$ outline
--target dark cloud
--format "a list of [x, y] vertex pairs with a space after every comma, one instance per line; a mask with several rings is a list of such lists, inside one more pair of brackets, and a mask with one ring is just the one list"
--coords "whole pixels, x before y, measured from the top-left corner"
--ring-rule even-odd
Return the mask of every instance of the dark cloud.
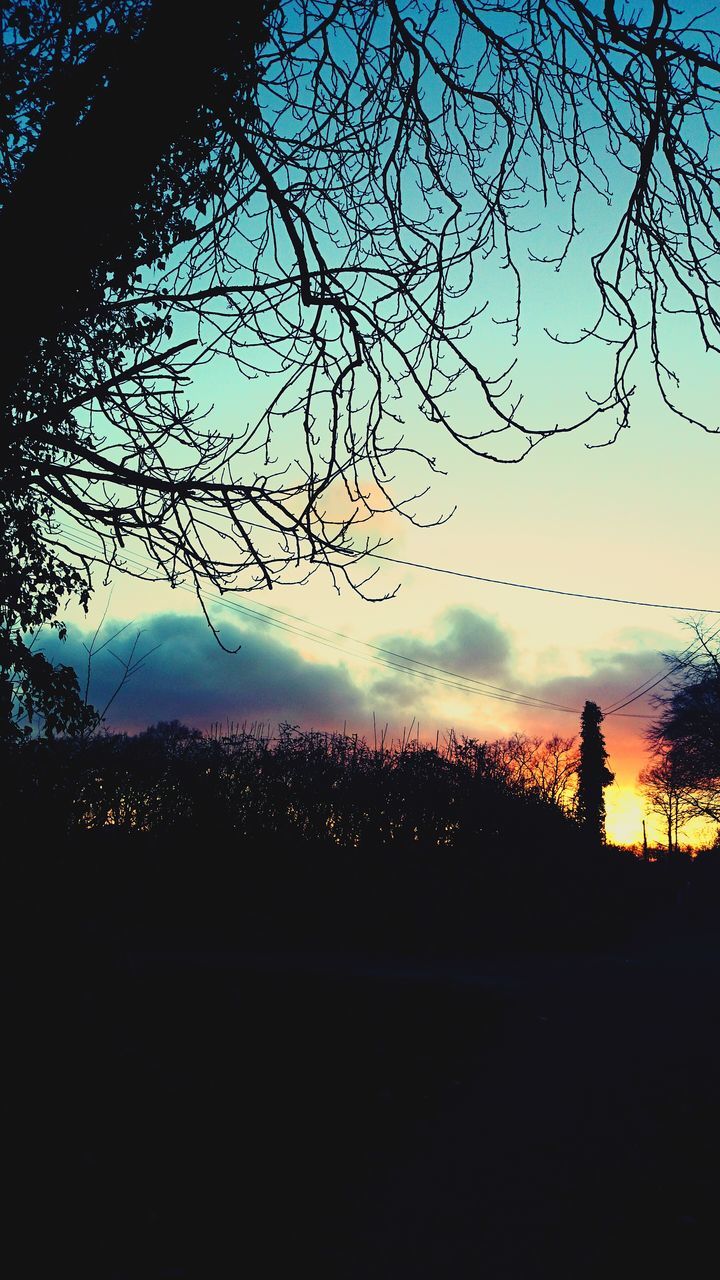
[[511, 645], [507, 634], [496, 621], [466, 607], [455, 606], [446, 610], [436, 620], [434, 637], [430, 639], [409, 635], [382, 641], [384, 647], [392, 649], [396, 646], [405, 656], [427, 664], [442, 667], [464, 675], [491, 678], [505, 673], [511, 654]]
[[[604, 709], [616, 702], [623, 701], [631, 691], [662, 672], [664, 665], [661, 657], [656, 649], [644, 650], [592, 655], [590, 671], [583, 675], [557, 677], [544, 683], [538, 692], [541, 697], [567, 705], [581, 707], [588, 698], [595, 701]], [[654, 713], [649, 693], [627, 709], [637, 715]]]
[[[428, 638], [412, 634], [385, 636], [378, 642], [387, 653], [389, 662], [399, 661], [391, 655], [396, 654], [437, 670], [434, 675], [444, 671], [487, 680], [507, 679], [512, 650], [509, 638], [496, 621], [466, 607], [456, 606], [446, 610], [436, 618], [432, 636]], [[385, 672], [373, 681], [371, 691], [373, 698], [386, 700], [402, 709], [417, 709], [425, 697], [442, 692], [442, 686], [400, 673]]]
[[[659, 676], [665, 666], [657, 649], [646, 648], [641, 650], [591, 655], [588, 674], [559, 677], [545, 682], [533, 691], [536, 695], [579, 711], [588, 699], [596, 701], [606, 713], [603, 728], [610, 756], [610, 766], [620, 781], [633, 782], [646, 760], [647, 746], [645, 732], [656, 712], [649, 693], [628, 706], [624, 715], [607, 714], [608, 708], [625, 700], [636, 687]], [[523, 712], [519, 726], [531, 732], [547, 733], [549, 724], [569, 735], [578, 734], [579, 724], [577, 717], [538, 710]]]
[[[443, 699], [444, 685], [371, 664], [355, 678], [339, 660], [309, 661], [294, 652], [292, 636], [288, 641], [270, 628], [222, 621], [222, 638], [227, 647], [242, 646], [238, 654], [227, 654], [216, 644], [203, 618], [166, 614], [143, 621], [137, 653], [149, 655], [142, 669], [135, 673], [113, 703], [107, 718], [111, 725], [135, 730], [161, 719], [178, 719], [203, 728], [218, 720], [290, 720], [307, 726], [336, 727], [346, 721], [355, 728], [366, 731], [374, 713], [396, 725], [427, 712], [427, 701]], [[507, 680], [511, 643], [497, 623], [468, 608], [454, 607], [439, 616], [428, 639], [414, 634], [386, 636], [379, 641], [390, 664], [405, 658], [467, 676]], [[134, 624], [93, 658], [89, 700], [102, 710], [112, 693], [123, 670], [113, 654], [126, 660], [139, 628]], [[84, 680], [87, 636], [72, 630], [65, 645], [51, 638], [45, 647], [54, 659], [74, 666]], [[100, 643], [113, 634], [114, 624], [105, 624]]]
[[[112, 726], [138, 729], [162, 719], [178, 719], [203, 729], [215, 721], [236, 720], [290, 721], [308, 727], [337, 728], [346, 721], [351, 728], [369, 733], [373, 714], [396, 730], [414, 717], [434, 732], [445, 696], [458, 698], [442, 684], [371, 665], [353, 675], [334, 653], [328, 661], [309, 661], [290, 647], [296, 642], [269, 628], [223, 621], [221, 634], [227, 646], [242, 645], [237, 655], [219, 649], [203, 618], [165, 614], [143, 622], [138, 652], [150, 654], [143, 668], [135, 674], [113, 704], [107, 719]], [[628, 649], [611, 654], [590, 653], [586, 674], [553, 677], [530, 685], [514, 673], [512, 642], [497, 622], [469, 608], [455, 607], [437, 616], [428, 637], [396, 634], [379, 640], [388, 662], [400, 661], [398, 654], [436, 668], [487, 681], [573, 709], [573, 715], [468, 695], [466, 722], [454, 728], [492, 738], [515, 729], [535, 733], [577, 733], [579, 712], [587, 698], [606, 708], [663, 668], [662, 660], [656, 648]], [[90, 700], [101, 709], [113, 691], [121, 669], [110, 650], [126, 658], [138, 628], [132, 625], [93, 661]], [[637, 753], [647, 721], [609, 717], [605, 724], [615, 749]], [[45, 647], [52, 657], [84, 671], [86, 660], [82, 634], [72, 631], [65, 645], [53, 639]], [[627, 710], [653, 714], [648, 697]], [[114, 628], [107, 623], [102, 636], [109, 636]]]
[[[113, 704], [107, 719], [113, 727], [139, 729], [159, 720], [178, 719], [201, 729], [218, 720], [288, 720], [317, 728], [331, 727], [364, 716], [365, 700], [346, 668], [339, 663], [309, 662], [275, 636], [271, 630], [222, 623], [222, 639], [228, 647], [242, 646], [237, 654], [227, 654], [215, 642], [203, 618], [165, 614], [142, 623], [137, 653], [150, 653], [145, 665], [130, 679]], [[102, 709], [115, 687], [122, 669], [110, 651], [126, 659], [139, 628], [133, 625], [93, 660], [89, 700]], [[64, 645], [52, 640], [43, 647], [53, 660], [67, 663], [83, 674], [87, 661], [82, 634], [71, 633]], [[116, 628], [106, 623], [100, 642]]]

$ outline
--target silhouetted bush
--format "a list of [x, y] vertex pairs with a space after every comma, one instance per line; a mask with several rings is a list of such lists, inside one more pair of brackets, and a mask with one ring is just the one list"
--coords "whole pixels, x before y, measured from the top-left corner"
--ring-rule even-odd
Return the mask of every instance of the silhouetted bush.
[[31, 816], [32, 845], [59, 854], [60, 894], [85, 904], [86, 919], [101, 910], [107, 928], [168, 941], [192, 931], [214, 945], [347, 947], [432, 954], [463, 953], [483, 947], [594, 945], [614, 938], [642, 913], [678, 891], [684, 872], [661, 872], [625, 852], [591, 845], [571, 816], [541, 794], [526, 773], [519, 777], [504, 746], [451, 736], [443, 745], [427, 746], [414, 740], [376, 747], [354, 734], [306, 732], [284, 724], [276, 737], [260, 724], [209, 736], [171, 721], [134, 735], [104, 734], [87, 741], [30, 742], [6, 752], [5, 769], [18, 811]]
[[48, 802], [57, 833], [113, 827], [129, 832], [212, 831], [226, 835], [290, 835], [346, 848], [358, 848], [370, 842], [382, 845], [418, 845], [447, 849], [472, 839], [490, 845], [503, 837], [568, 830], [568, 819], [556, 803], [547, 801], [527, 779], [518, 776], [498, 745], [450, 736], [442, 749], [411, 741], [374, 748], [355, 734], [306, 732], [285, 724], [275, 738], [261, 725], [224, 735], [205, 735], [175, 722], [158, 724], [136, 735], [104, 734], [88, 740], [34, 741], [7, 753], [7, 767], [26, 802]]

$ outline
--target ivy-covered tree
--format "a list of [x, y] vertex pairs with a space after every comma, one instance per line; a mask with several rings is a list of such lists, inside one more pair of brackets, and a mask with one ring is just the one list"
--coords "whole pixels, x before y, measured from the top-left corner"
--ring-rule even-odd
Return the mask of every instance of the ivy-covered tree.
[[604, 718], [600, 708], [594, 701], [586, 701], [581, 717], [580, 747], [577, 792], [577, 819], [590, 841], [595, 844], [603, 844], [605, 840], [605, 808], [604, 791], [614, 780], [614, 775], [607, 767], [608, 755], [601, 727]]
[[63, 640], [66, 632], [60, 616], [63, 606], [71, 595], [87, 605], [91, 581], [78, 565], [65, 562], [53, 552], [49, 531], [53, 515], [49, 503], [28, 483], [24, 490], [1, 503], [3, 518], [0, 522], [0, 744], [16, 743], [36, 732], [48, 738], [63, 732], [80, 733], [90, 727], [96, 715], [81, 693], [76, 672], [68, 665], [51, 663], [29, 637], [36, 637], [43, 627], [53, 628]]

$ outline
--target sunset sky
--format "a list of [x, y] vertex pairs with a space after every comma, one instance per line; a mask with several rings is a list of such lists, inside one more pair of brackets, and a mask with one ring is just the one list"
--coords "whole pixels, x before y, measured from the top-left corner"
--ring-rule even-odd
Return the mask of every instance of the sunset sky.
[[[608, 706], [663, 667], [661, 653], [679, 650], [688, 642], [680, 611], [642, 608], [543, 595], [385, 564], [380, 571], [381, 586], [398, 594], [383, 603], [366, 603], [346, 589], [339, 595], [319, 573], [306, 585], [233, 597], [241, 604], [265, 613], [265, 605], [308, 622], [315, 639], [281, 629], [287, 624], [303, 630], [302, 621], [267, 612], [274, 626], [212, 603], [212, 612], [226, 646], [243, 645], [236, 655], [225, 654], [215, 645], [192, 594], [117, 576], [111, 589], [98, 589], [89, 622], [94, 625], [108, 608], [103, 638], [125, 622], [132, 623], [112, 647], [122, 657], [140, 629], [140, 653], [159, 646], [114, 703], [108, 717], [112, 726], [134, 728], [173, 717], [204, 728], [219, 719], [281, 721], [326, 728], [347, 726], [371, 735], [373, 715], [395, 735], [418, 720], [423, 739], [452, 727], [488, 739], [513, 732], [573, 735], [586, 697]], [[387, 554], [477, 574], [569, 590], [707, 608], [719, 607], [714, 588], [715, 471], [720, 441], [661, 412], [648, 391], [636, 408], [634, 425], [610, 448], [589, 452], [580, 433], [547, 442], [518, 466], [502, 467], [471, 458], [447, 444], [441, 458], [448, 475], [436, 477], [421, 510], [426, 517], [457, 503], [457, 512], [444, 527], [419, 530], [394, 515], [379, 517], [376, 529], [394, 540]], [[631, 842], [640, 839], [644, 806], [635, 784], [645, 760], [644, 719], [608, 716], [604, 730], [617, 783], [607, 792], [609, 838]], [[385, 668], [354, 641], [370, 643], [424, 663], [575, 709], [572, 714], [523, 706], [461, 691]], [[119, 668], [107, 650], [94, 660], [90, 697], [101, 706]], [[82, 668], [86, 622], [76, 617], [62, 658]], [[638, 715], [652, 710], [644, 698], [628, 709]], [[649, 823], [649, 832], [661, 838], [660, 825]]]
[[[273, 625], [207, 601], [227, 647], [243, 646], [231, 657], [216, 646], [192, 594], [116, 576], [111, 589], [98, 586], [89, 619], [73, 613], [64, 660], [84, 665], [83, 641], [107, 609], [104, 637], [126, 622], [131, 624], [113, 647], [122, 655], [140, 630], [139, 653], [155, 650], [110, 708], [109, 724], [132, 728], [174, 717], [204, 728], [217, 719], [283, 721], [324, 728], [347, 726], [371, 735], [373, 715], [396, 735], [414, 721], [429, 740], [451, 727], [488, 739], [515, 732], [574, 734], [586, 697], [606, 708], [663, 667], [661, 653], [681, 650], [689, 641], [682, 620], [720, 607], [716, 586], [717, 473], [720, 439], [669, 414], [654, 385], [641, 330], [630, 425], [611, 447], [592, 449], [613, 435], [614, 418], [544, 442], [520, 464], [504, 466], [475, 458], [422, 418], [410, 394], [401, 406], [407, 441], [432, 453], [445, 474], [429, 477], [401, 465], [392, 491], [399, 497], [431, 482], [416, 512], [426, 522], [457, 508], [449, 523], [421, 530], [394, 514], [379, 515], [367, 532], [391, 539], [388, 555], [473, 574], [571, 591], [693, 607], [696, 613], [594, 602], [519, 590], [383, 563], [373, 588], [397, 594], [383, 603], [367, 603], [346, 588], [339, 595], [321, 572], [305, 585], [235, 596], [235, 601], [261, 612], [267, 606], [295, 615], [296, 621], [272, 614]], [[490, 376], [517, 360], [514, 379], [525, 419], [544, 426], [572, 422], [607, 392], [612, 350], [600, 344], [558, 345], [547, 333], [573, 338], [592, 323], [598, 306], [588, 260], [614, 226], [615, 203], [584, 197], [578, 211], [584, 227], [560, 275], [531, 257], [554, 251], [562, 208], [529, 203], [523, 215], [528, 226], [538, 223], [530, 246], [517, 250], [523, 291], [523, 324], [519, 346], [512, 347], [507, 327], [509, 274], [489, 260], [479, 265], [468, 304], [486, 309], [464, 347]], [[607, 795], [609, 836], [619, 841], [640, 840], [644, 806], [635, 784], [645, 760], [643, 734], [651, 708], [643, 699], [629, 708], [632, 717], [609, 716], [604, 727], [616, 782]], [[705, 355], [688, 319], [664, 319], [681, 388], [676, 400], [714, 427], [717, 403], [715, 358]], [[233, 369], [213, 360], [194, 388], [201, 403], [214, 405], [210, 421], [223, 430], [244, 428], [271, 394], [270, 375], [243, 381]], [[361, 644], [375, 645], [432, 666], [568, 707], [566, 712], [502, 701], [386, 669]], [[453, 423], [464, 434], [488, 425], [475, 385], [461, 380], [449, 403]], [[94, 661], [90, 695], [101, 707], [118, 667], [107, 649]], [[297, 456], [296, 423], [288, 422], [282, 448]], [[628, 174], [610, 174], [619, 206]]]

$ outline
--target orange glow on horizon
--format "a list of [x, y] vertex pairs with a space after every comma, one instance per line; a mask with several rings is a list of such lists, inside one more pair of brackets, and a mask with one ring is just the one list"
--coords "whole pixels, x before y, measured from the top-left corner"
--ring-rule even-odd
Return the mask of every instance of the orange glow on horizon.
[[606, 832], [608, 841], [613, 844], [634, 846], [642, 844], [642, 824], [645, 817], [648, 824], [648, 839], [652, 844], [655, 839], [654, 823], [652, 826], [647, 818], [644, 798], [635, 786], [620, 783], [610, 786], [605, 793], [606, 807]]
[[[608, 843], [642, 848], [642, 825], [645, 818], [648, 844], [651, 848], [659, 846], [665, 847], [667, 837], [664, 822], [660, 815], [648, 811], [646, 799], [637, 785], [620, 782], [612, 785], [605, 791], [606, 811], [606, 832]], [[716, 830], [713, 824], [703, 819], [694, 819], [681, 829], [678, 842], [682, 848], [699, 849], [713, 842]]]

